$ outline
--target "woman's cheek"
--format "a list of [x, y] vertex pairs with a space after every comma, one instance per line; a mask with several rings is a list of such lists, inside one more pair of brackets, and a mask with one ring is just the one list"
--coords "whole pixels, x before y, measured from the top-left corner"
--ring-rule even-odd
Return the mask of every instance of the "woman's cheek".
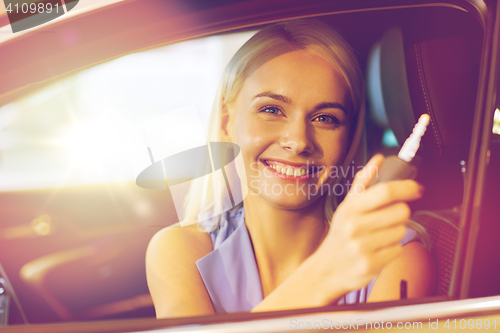
[[[235, 134], [241, 147], [245, 146], [251, 150], [258, 149], [267, 148], [263, 146], [268, 142], [273, 141], [271, 137], [276, 135], [276, 126], [270, 126], [272, 123], [260, 121], [254, 117], [248, 116], [245, 117], [241, 116], [238, 120]], [[274, 132], [270, 130], [274, 128]]]

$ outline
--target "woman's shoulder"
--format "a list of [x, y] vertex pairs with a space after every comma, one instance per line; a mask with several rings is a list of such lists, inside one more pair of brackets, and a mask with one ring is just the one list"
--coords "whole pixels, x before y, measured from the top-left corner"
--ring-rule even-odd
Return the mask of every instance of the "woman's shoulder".
[[149, 288], [155, 307], [157, 318], [203, 315], [214, 313], [210, 298], [196, 267], [196, 261], [212, 251], [212, 242], [209, 235], [192, 226], [182, 227], [177, 224], [163, 229], [157, 232], [150, 241], [146, 254], [146, 274]]
[[177, 224], [158, 231], [150, 241], [146, 254], [146, 272], [148, 284], [155, 306], [158, 318], [177, 316], [188, 316], [210, 314], [214, 312], [211, 302], [202, 280], [196, 267], [196, 261], [203, 257], [212, 251], [212, 241], [208, 234], [199, 230], [194, 226], [188, 226], [182, 227]]
[[212, 240], [209, 234], [200, 230], [194, 225], [181, 227], [179, 223], [176, 223], [157, 232], [152, 238], [148, 247], [148, 252], [158, 250], [166, 255], [171, 251], [175, 252], [176, 256], [180, 254], [187, 255], [194, 257], [199, 257], [196, 260], [204, 256], [213, 250]]
[[242, 203], [218, 216], [206, 220], [201, 224], [204, 229], [212, 231], [203, 231], [198, 228], [198, 223], [181, 226], [179, 222], [160, 230], [152, 238], [148, 247], [148, 252], [158, 252], [165, 256], [172, 251], [177, 254], [182, 253], [198, 260], [212, 251], [228, 238], [241, 224], [244, 224], [244, 209]]

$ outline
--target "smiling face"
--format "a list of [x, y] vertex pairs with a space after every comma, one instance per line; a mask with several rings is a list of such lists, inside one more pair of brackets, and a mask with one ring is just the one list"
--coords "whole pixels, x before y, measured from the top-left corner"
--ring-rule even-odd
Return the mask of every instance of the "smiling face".
[[330, 64], [318, 56], [300, 50], [286, 53], [273, 58], [256, 69], [245, 81], [235, 101], [227, 106], [228, 116], [223, 118], [223, 138], [240, 146], [245, 166], [249, 190], [270, 204], [287, 209], [298, 209], [309, 205], [321, 196], [321, 186], [325, 184], [332, 185], [335, 180], [332, 176], [332, 171], [343, 163], [349, 144], [349, 137], [351, 106], [349, 89], [342, 75]]

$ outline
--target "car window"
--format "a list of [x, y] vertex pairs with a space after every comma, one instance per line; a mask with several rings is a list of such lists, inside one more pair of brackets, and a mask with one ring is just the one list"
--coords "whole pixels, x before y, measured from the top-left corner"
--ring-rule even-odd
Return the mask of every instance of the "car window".
[[[133, 149], [138, 129], [147, 130], [142, 124], [155, 124], [154, 119], [183, 107], [189, 107], [199, 122], [201, 132], [206, 132], [216, 89], [225, 66], [239, 47], [253, 35], [254, 30], [202, 38], [155, 48], [123, 56], [58, 80], [41, 89], [0, 107], [0, 196], [5, 199], [0, 230], [2, 253], [17, 253], [10, 260], [3, 256], [1, 262], [11, 281], [30, 322], [55, 322], [63, 320], [94, 320], [99, 318], [155, 316], [146, 283], [144, 259], [147, 244], [155, 232], [178, 221], [170, 192], [144, 189], [136, 185], [136, 179], [142, 168], [151, 164], [146, 147], [142, 155]], [[10, 323], [22, 323], [23, 319], [13, 299]], [[167, 143], [170, 148], [182, 150], [183, 142], [173, 141]], [[38, 274], [44, 277], [42, 285], [32, 279]], [[75, 283], [82, 287], [75, 293]]]
[[0, 108], [0, 153], [1, 157], [0, 172], [0, 191], [26, 190], [131, 181], [135, 181], [134, 166], [137, 156], [130, 156], [131, 135], [141, 123], [172, 110], [191, 105], [196, 109], [205, 131], [207, 126], [215, 93], [222, 71], [232, 55], [254, 32], [244, 32], [189, 41], [128, 55], [81, 72], [56, 82], [38, 91]]

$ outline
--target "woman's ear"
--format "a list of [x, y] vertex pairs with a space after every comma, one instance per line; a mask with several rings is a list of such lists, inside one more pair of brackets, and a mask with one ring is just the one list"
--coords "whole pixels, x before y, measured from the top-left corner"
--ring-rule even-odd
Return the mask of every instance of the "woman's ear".
[[229, 135], [230, 117], [230, 113], [226, 103], [224, 101], [222, 104], [221, 125], [221, 137], [224, 142], [231, 142], [230, 133]]

